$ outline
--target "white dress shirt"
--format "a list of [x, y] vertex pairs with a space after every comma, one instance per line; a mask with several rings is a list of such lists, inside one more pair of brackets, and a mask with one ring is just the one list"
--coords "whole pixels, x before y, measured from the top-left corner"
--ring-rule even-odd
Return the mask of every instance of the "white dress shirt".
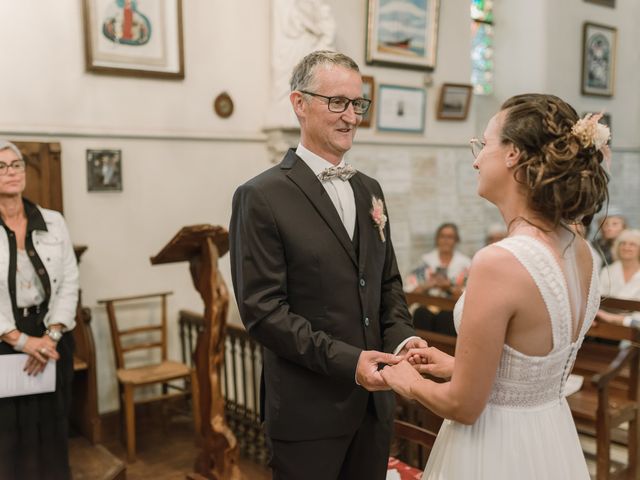
[[[350, 183], [339, 178], [335, 178], [321, 182], [335, 207], [350, 238], [353, 239], [356, 219], [356, 211], [354, 194]], [[325, 169], [334, 165], [307, 149], [300, 143], [296, 149], [296, 153], [311, 169], [316, 176], [317, 176]], [[344, 166], [345, 163], [343, 158], [337, 166]]]
[[[353, 239], [356, 217], [356, 213], [355, 200], [353, 190], [349, 181], [344, 181], [338, 178], [333, 179], [321, 182], [333, 203], [341, 219], [350, 238]], [[295, 152], [311, 169], [316, 176], [326, 168], [333, 166], [333, 164], [305, 148], [300, 142]], [[397, 355], [409, 340], [420, 337], [412, 336], [402, 341], [396, 348], [393, 353]], [[345, 164], [344, 159], [336, 166], [342, 166]]]

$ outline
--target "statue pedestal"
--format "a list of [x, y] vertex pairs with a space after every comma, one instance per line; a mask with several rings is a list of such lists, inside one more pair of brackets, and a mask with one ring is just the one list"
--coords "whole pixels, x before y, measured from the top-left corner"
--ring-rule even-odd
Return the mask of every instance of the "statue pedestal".
[[267, 147], [269, 154], [269, 159], [271, 163], [276, 164], [280, 162], [289, 148], [296, 148], [299, 142], [300, 136], [300, 129], [291, 127], [266, 127], [262, 130], [267, 134]]

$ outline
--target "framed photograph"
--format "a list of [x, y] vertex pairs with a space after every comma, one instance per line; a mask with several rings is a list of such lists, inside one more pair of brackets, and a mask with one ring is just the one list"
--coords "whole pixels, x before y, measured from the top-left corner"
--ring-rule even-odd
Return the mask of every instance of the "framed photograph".
[[362, 94], [363, 98], [373, 100], [367, 112], [363, 117], [360, 127], [366, 128], [370, 127], [374, 109], [375, 105], [375, 94], [374, 96], [375, 84], [373, 76], [367, 76], [363, 75], [362, 78], [363, 85], [362, 90]]
[[432, 71], [436, 65], [438, 18], [440, 0], [368, 0], [368, 23], [366, 45], [366, 60], [368, 64], [377, 64], [428, 71]]
[[426, 93], [424, 88], [407, 87], [392, 85], [380, 85], [378, 93], [377, 126], [380, 131], [387, 131], [417, 133], [424, 133], [425, 106], [426, 104]]
[[446, 83], [442, 85], [438, 106], [437, 115], [438, 120], [464, 120], [467, 118], [471, 101], [473, 89], [473, 85], [463, 84], [456, 84]]
[[122, 177], [121, 150], [86, 150], [87, 174], [87, 179], [88, 191], [122, 191]]
[[614, 90], [616, 43], [616, 29], [612, 27], [590, 23], [584, 23], [583, 40], [582, 84], [581, 88], [582, 94], [588, 95], [609, 96], [613, 96]]
[[84, 0], [84, 16], [86, 67], [88, 71], [108, 74], [176, 79], [184, 78], [182, 19], [182, 0]]
[[592, 3], [612, 8], [615, 8], [615, 0], [584, 0], [588, 3]]

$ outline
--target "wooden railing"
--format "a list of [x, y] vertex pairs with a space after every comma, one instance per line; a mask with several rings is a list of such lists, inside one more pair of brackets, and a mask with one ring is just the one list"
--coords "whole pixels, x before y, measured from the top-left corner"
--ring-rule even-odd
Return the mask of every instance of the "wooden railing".
[[[225, 360], [220, 372], [222, 393], [225, 400], [225, 412], [227, 423], [237, 437], [239, 447], [242, 454], [256, 462], [266, 464], [267, 452], [263, 429], [260, 420], [260, 379], [262, 364], [262, 353], [259, 344], [252, 340], [242, 326], [227, 323], [225, 339]], [[193, 364], [193, 355], [198, 334], [203, 328], [203, 315], [195, 312], [183, 310], [179, 311], [179, 325], [182, 359], [187, 364]]]

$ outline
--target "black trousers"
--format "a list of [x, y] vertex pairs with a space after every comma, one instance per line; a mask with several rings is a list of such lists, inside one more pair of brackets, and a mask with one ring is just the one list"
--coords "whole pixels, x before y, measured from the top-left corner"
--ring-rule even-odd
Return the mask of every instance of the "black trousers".
[[358, 430], [352, 434], [338, 437], [304, 441], [285, 441], [268, 438], [271, 454], [270, 465], [273, 470], [273, 480], [384, 480], [386, 476], [392, 429], [392, 419], [385, 423], [377, 419], [372, 395], [370, 395], [365, 416]]
[[[68, 417], [71, 395], [71, 383], [73, 372], [73, 338], [71, 333], [65, 333], [56, 347], [61, 357], [54, 365], [48, 365], [47, 368], [56, 368], [56, 392], [5, 398], [0, 398], [0, 480], [70, 480], [71, 476], [68, 457]], [[43, 336], [45, 329], [42, 319], [44, 311], [16, 319], [17, 329], [31, 336]], [[0, 355], [17, 353], [8, 343], [0, 342]]]

